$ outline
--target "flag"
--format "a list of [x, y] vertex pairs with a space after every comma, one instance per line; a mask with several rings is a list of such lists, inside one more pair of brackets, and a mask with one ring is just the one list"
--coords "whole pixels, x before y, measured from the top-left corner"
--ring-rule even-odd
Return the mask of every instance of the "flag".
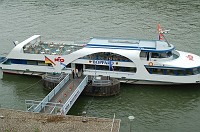
[[111, 60], [109, 60], [109, 70], [112, 71], [114, 70], [113, 66], [111, 65], [113, 65]]
[[50, 63], [54, 65], [56, 65], [52, 60], [45, 56], [45, 64], [49, 64]]
[[163, 32], [161, 28], [160, 23], [158, 25], [159, 38], [159, 40], [162, 40], [160, 41], [164, 40]]

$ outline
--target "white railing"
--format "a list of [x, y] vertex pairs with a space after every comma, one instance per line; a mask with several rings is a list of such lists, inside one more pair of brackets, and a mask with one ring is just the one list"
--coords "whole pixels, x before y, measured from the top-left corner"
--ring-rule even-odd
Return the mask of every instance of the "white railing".
[[111, 80], [93, 80], [92, 82], [93, 86], [107, 86], [111, 85]]
[[65, 79], [63, 78], [67, 75], [65, 73], [57, 74], [55, 72], [55, 75], [51, 74], [46, 74], [44, 78], [46, 80], [54, 81], [59, 82], [61, 81], [59, 80]]
[[65, 84], [66, 83], [68, 82], [69, 78], [69, 74], [54, 88], [39, 104], [38, 104], [33, 111], [34, 112], [40, 112], [45, 106], [58, 92], [59, 90], [60, 92], [60, 90]]
[[98, 76], [99, 75], [104, 76], [108, 76], [116, 78], [123, 78], [121, 77], [130, 78], [131, 79], [132, 77], [133, 79], [136, 73], [132, 72], [125, 72], [115, 71], [111, 71], [97, 70], [85, 69], [84, 71], [84, 75], [89, 75], [96, 76], [94, 75]]
[[86, 76], [79, 85], [69, 98], [63, 106], [62, 109], [62, 114], [66, 115], [74, 103], [81, 93], [87, 84], [88, 80], [88, 76]]

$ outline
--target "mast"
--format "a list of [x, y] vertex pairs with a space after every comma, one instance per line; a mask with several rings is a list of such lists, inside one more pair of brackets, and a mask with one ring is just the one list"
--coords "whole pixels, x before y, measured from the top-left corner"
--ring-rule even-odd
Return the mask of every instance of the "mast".
[[158, 27], [159, 37], [160, 42], [161, 41], [165, 40], [167, 42], [168, 46], [168, 47], [172, 47], [171, 46], [168, 41], [164, 35], [165, 34], [169, 32], [171, 30], [162, 30], [161, 25], [160, 27], [160, 23], [158, 23]]

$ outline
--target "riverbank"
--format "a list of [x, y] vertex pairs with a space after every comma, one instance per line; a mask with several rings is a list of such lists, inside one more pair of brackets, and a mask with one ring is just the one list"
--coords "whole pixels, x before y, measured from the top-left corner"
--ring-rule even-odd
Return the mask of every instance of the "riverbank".
[[34, 113], [21, 111], [6, 109], [1, 108], [0, 111], [0, 131], [8, 131], [19, 132], [17, 131], [24, 132], [53, 132], [58, 131], [63, 132], [61, 131], [70, 132], [111, 132], [111, 128], [113, 132], [119, 132], [121, 120], [117, 119], [112, 120], [114, 119], [103, 118], [89, 117], [75, 116], [68, 115], [64, 116], [58, 115], [43, 114], [39, 113]]

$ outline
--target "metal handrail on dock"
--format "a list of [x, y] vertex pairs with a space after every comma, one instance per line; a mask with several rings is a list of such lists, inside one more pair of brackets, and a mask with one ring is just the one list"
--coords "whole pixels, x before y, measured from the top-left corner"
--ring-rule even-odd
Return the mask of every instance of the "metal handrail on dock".
[[92, 80], [92, 85], [95, 86], [110, 86], [112, 81], [111, 82], [110, 77], [105, 77], [107, 78], [99, 76], [97, 77], [95, 76]]
[[68, 83], [69, 77], [70, 79], [69, 74], [54, 88], [39, 104], [34, 108], [33, 112], [40, 112], [45, 106], [58, 92], [59, 90], [60, 92], [60, 89], [64, 86], [67, 81]]
[[95, 86], [107, 86], [111, 85], [111, 81], [109, 80], [93, 80], [92, 85]]
[[87, 84], [88, 80], [88, 76], [86, 76], [79, 85], [74, 92], [73, 92], [69, 98], [63, 106], [61, 110], [62, 112], [62, 114], [66, 115], [74, 103], [81, 93]]
[[58, 74], [54, 73], [56, 74], [46, 74], [44, 78], [46, 80], [54, 81], [59, 82], [67, 75], [64, 73]]

